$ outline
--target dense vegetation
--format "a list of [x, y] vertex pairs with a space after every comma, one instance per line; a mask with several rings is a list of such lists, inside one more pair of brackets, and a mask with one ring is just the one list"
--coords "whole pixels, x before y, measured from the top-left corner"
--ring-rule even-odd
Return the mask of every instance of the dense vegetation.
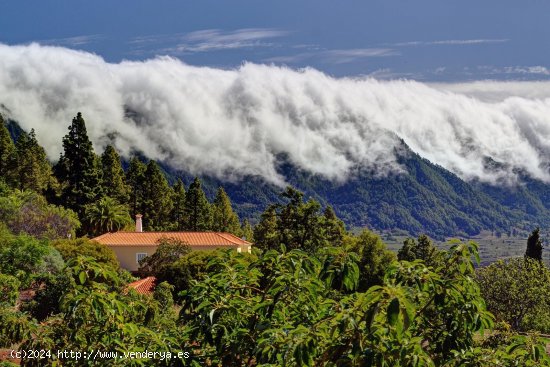
[[[545, 340], [528, 331], [550, 332], [550, 305], [547, 300], [550, 272], [542, 260], [542, 242], [537, 228], [528, 239], [525, 258], [512, 259], [475, 270], [478, 251], [475, 243], [455, 243], [447, 250], [437, 250], [427, 235], [407, 239], [397, 255], [389, 251], [379, 237], [366, 229], [355, 235], [347, 231], [333, 209], [289, 187], [267, 206], [255, 226], [240, 221], [225, 190], [220, 187], [210, 202], [198, 177], [186, 187], [179, 179], [171, 185], [157, 163], [133, 158], [124, 172], [117, 150], [109, 146], [101, 156], [96, 155], [87, 136], [83, 117], [78, 113], [63, 140], [64, 153], [52, 169], [34, 135], [21, 132], [15, 143], [2, 123], [0, 129], [0, 348], [51, 351], [38, 358], [22, 357], [23, 366], [393, 366], [550, 366], [550, 359], [545, 350]], [[120, 268], [111, 250], [83, 236], [126, 228], [136, 213], [144, 214], [146, 230], [228, 231], [255, 241], [253, 254], [222, 250], [191, 253], [186, 244], [165, 237], [159, 244], [158, 251], [141, 261], [139, 275], [157, 277], [154, 295], [141, 295], [126, 286], [136, 278]], [[124, 352], [162, 352], [164, 357], [124, 358]], [[58, 354], [57, 350], [96, 353], [96, 359]], [[34, 158], [20, 146], [33, 146]]]
[[[381, 175], [371, 171], [358, 169], [350, 176], [339, 182], [333, 182], [299, 169], [283, 155], [279, 157], [279, 172], [289, 184], [301, 190], [305, 195], [318, 201], [323, 207], [330, 206], [349, 228], [366, 226], [381, 231], [405, 231], [414, 236], [425, 233], [439, 240], [452, 236], [470, 237], [482, 230], [489, 230], [495, 233], [514, 235], [527, 233], [534, 224], [548, 227], [550, 223], [549, 185], [522, 174], [517, 185], [495, 185], [473, 182], [466, 182], [443, 168], [433, 164], [413, 153], [403, 141], [396, 152], [402, 173]], [[187, 188], [183, 184], [191, 185], [195, 178], [186, 172], [159, 162], [154, 162], [149, 166], [148, 161], [139, 155], [121, 163], [116, 150], [108, 145], [100, 158], [94, 158], [97, 174], [90, 171], [89, 181], [97, 177], [104, 182], [108, 181], [111, 185], [101, 184], [102, 190], [93, 190], [95, 195], [106, 196], [129, 207], [131, 217], [137, 212], [151, 214], [144, 217], [147, 229], [182, 228], [184, 195]], [[207, 199], [213, 204], [220, 187], [224, 188], [235, 212], [246, 222], [258, 223], [261, 215], [269, 205], [283, 201], [278, 194], [281, 188], [268, 183], [258, 177], [242, 177], [236, 182], [229, 182], [202, 175], [200, 183]], [[173, 188], [174, 194], [159, 197], [156, 207], [151, 207], [150, 194], [165, 189], [166, 185], [160, 177], [159, 172], [164, 175], [167, 184]], [[4, 136], [18, 140], [23, 133], [14, 121], [9, 121], [8, 126], [9, 133]], [[60, 188], [42, 178], [38, 182], [50, 192], [49, 201], [59, 192]], [[69, 133], [63, 143], [69, 149], [63, 155], [70, 166], [71, 147], [77, 137], [69, 138]], [[59, 166], [55, 178], [65, 182], [70, 179]], [[158, 219], [170, 212], [170, 222]], [[142, 185], [146, 172], [150, 185]], [[71, 194], [65, 190], [64, 197], [69, 200]], [[88, 231], [87, 223], [83, 222], [82, 229]], [[64, 206], [72, 204], [59, 200]], [[79, 124], [81, 116], [74, 123]], [[83, 143], [89, 144], [87, 137]], [[85, 155], [90, 152], [79, 152]]]

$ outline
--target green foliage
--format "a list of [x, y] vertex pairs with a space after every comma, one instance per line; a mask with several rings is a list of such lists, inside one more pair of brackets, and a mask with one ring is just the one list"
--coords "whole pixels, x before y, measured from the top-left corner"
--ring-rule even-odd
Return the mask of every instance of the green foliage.
[[143, 277], [153, 275], [160, 279], [163, 279], [162, 275], [169, 266], [190, 252], [189, 246], [183, 242], [173, 238], [163, 237], [158, 242], [158, 246], [155, 252], [151, 255], [146, 257], [140, 261], [138, 272]]
[[62, 296], [70, 287], [69, 279], [65, 273], [59, 272], [60, 273], [50, 274], [36, 278], [35, 281], [38, 286], [35, 295], [30, 301], [23, 304], [21, 309], [26, 312], [39, 321], [42, 321], [51, 316], [59, 313], [60, 311], [59, 303]]
[[304, 202], [302, 193], [288, 186], [281, 196], [287, 200], [287, 204], [276, 204], [269, 206], [262, 215], [260, 223], [254, 228], [254, 239], [259, 249], [279, 249], [282, 244], [288, 249], [300, 249], [312, 253], [325, 246], [341, 243], [343, 234], [340, 230], [341, 223], [328, 212], [326, 216], [321, 214], [321, 205], [313, 199]]
[[15, 187], [17, 182], [17, 158], [16, 151], [14, 143], [12, 139], [1, 115], [0, 116], [0, 180], [4, 180], [6, 184]]
[[143, 215], [144, 227], [149, 230], [164, 230], [170, 227], [170, 215], [173, 207], [172, 198], [173, 192], [166, 179], [155, 161], [150, 161], [147, 165], [144, 175], [144, 181], [142, 184], [143, 190], [143, 194], [141, 206], [141, 214]]
[[62, 198], [64, 205], [78, 213], [79, 218], [83, 219], [85, 205], [92, 203], [101, 196], [101, 176], [100, 161], [94, 152], [92, 144], [88, 137], [85, 122], [80, 112], [79, 112], [68, 128], [69, 132], [64, 136], [63, 141], [64, 154], [60, 157], [59, 161], [55, 167], [55, 173], [62, 186]]
[[[252, 261], [234, 252], [226, 252], [224, 256], [211, 258], [209, 266], [217, 268], [199, 281], [192, 281], [189, 289], [181, 294], [183, 299], [180, 322], [190, 330], [189, 338], [199, 341], [197, 360], [203, 364], [245, 366], [252, 362], [264, 366], [296, 365], [309, 366], [443, 366], [485, 365], [476, 361], [491, 355], [497, 366], [514, 366], [515, 360], [522, 360], [525, 366], [548, 361], [540, 341], [514, 339], [508, 350], [476, 344], [475, 338], [493, 325], [493, 316], [487, 312], [475, 279], [472, 258], [477, 257], [477, 247], [473, 244], [456, 243], [450, 251], [441, 253], [441, 266], [428, 268], [419, 260], [412, 262], [395, 262], [388, 268], [381, 285], [371, 287], [364, 292], [352, 292], [358, 281], [357, 258], [347, 256], [342, 248], [325, 249], [319, 258], [298, 250], [280, 253], [271, 249]], [[342, 294], [338, 289], [345, 289], [349, 295]]]
[[103, 180], [102, 191], [103, 189], [103, 194], [114, 199], [122, 204], [128, 203], [130, 193], [130, 189], [125, 180], [125, 175], [121, 163], [120, 156], [113, 146], [108, 145], [101, 157]]
[[168, 266], [163, 268], [162, 272], [158, 272], [156, 276], [159, 282], [165, 281], [174, 286], [173, 295], [179, 300], [179, 293], [189, 288], [193, 281], [200, 282], [207, 276], [212, 274], [219, 270], [210, 262], [216, 262], [215, 258], [225, 256], [224, 250], [215, 250], [213, 251], [192, 251], [186, 254]]
[[84, 238], [79, 238], [72, 240], [58, 240], [53, 242], [52, 245], [61, 255], [65, 262], [71, 261], [79, 256], [83, 256], [90, 257], [100, 264], [105, 264], [118, 270], [119, 264], [115, 254], [110, 248], [97, 242]]
[[136, 214], [140, 214], [141, 209], [143, 200], [143, 195], [145, 176], [146, 167], [137, 157], [133, 157], [130, 161], [129, 167], [126, 173], [126, 182], [130, 189], [130, 205], [132, 218], [134, 218]]
[[383, 279], [387, 268], [396, 258], [394, 253], [388, 250], [378, 235], [365, 229], [359, 236], [347, 237], [344, 242], [345, 248], [349, 251], [357, 253], [359, 257], [359, 269], [360, 273], [359, 280], [359, 290], [364, 291], [372, 286], [382, 284]]
[[343, 240], [346, 234], [345, 226], [343, 222], [336, 215], [333, 208], [329, 204], [325, 209], [323, 213], [324, 221], [324, 228], [328, 243], [333, 246], [339, 246], [343, 244]]
[[52, 169], [50, 163], [47, 158], [44, 148], [39, 145], [33, 128], [29, 134], [22, 132], [19, 136], [16, 142], [18, 174], [18, 188], [23, 191], [26, 190], [32, 190], [38, 193], [44, 193], [49, 186], [56, 186], [55, 179], [52, 175]]
[[47, 242], [38, 240], [27, 235], [11, 235], [5, 231], [0, 231], [0, 273], [15, 276], [21, 283], [21, 287], [28, 288], [43, 262], [43, 257], [49, 253], [49, 247]]
[[153, 294], [153, 298], [158, 302], [161, 310], [169, 310], [173, 307], [174, 303], [172, 293], [175, 287], [166, 282], [162, 282], [157, 284], [155, 290]]
[[224, 189], [220, 187], [217, 192], [216, 196], [212, 205], [212, 225], [211, 229], [214, 231], [223, 232], [228, 232], [238, 236], [242, 235], [240, 222], [237, 214], [233, 211], [230, 200]]
[[[160, 304], [153, 298], [140, 296], [134, 292], [124, 293], [116, 290], [120, 283], [116, 272], [108, 266], [97, 263], [91, 258], [79, 257], [69, 262], [66, 271], [70, 282], [60, 301], [60, 313], [39, 324], [31, 324], [32, 333], [27, 333], [21, 337], [21, 349], [85, 351], [97, 350], [118, 352], [121, 356], [125, 352], [150, 350], [177, 353], [186, 344], [177, 338], [187, 338], [175, 325], [170, 313], [166, 312], [159, 312]], [[125, 359], [121, 357], [116, 359], [105, 359], [90, 365], [131, 366], [155, 365], [164, 366], [172, 365], [173, 360]], [[23, 359], [23, 366], [52, 366], [61, 364], [65, 366], [82, 366], [82, 360], [69, 359], [59, 360], [57, 354], [53, 353], [51, 358], [39, 360], [33, 359]]]
[[86, 205], [84, 217], [89, 233], [95, 236], [109, 232], [117, 231], [132, 223], [132, 221], [128, 213], [128, 210], [126, 206], [118, 203], [115, 199], [106, 196], [93, 203]]
[[197, 177], [190, 185], [186, 193], [185, 202], [185, 216], [188, 221], [186, 229], [192, 231], [203, 231], [210, 230], [212, 226], [212, 216], [211, 207], [201, 186], [201, 181]]
[[482, 294], [487, 303], [488, 310], [492, 312], [498, 320], [505, 321], [511, 325], [514, 330], [525, 331], [532, 329], [544, 332], [550, 332], [550, 303], [547, 298], [550, 291], [550, 272], [543, 263], [528, 257], [523, 258], [514, 258], [505, 261], [501, 260], [486, 267], [477, 270], [477, 280], [481, 288]]
[[47, 203], [46, 199], [35, 192], [14, 190], [13, 192], [7, 192], [7, 196], [0, 195], [0, 222], [4, 222], [11, 231], [15, 233], [25, 233], [38, 238], [51, 240], [70, 236], [74, 236], [75, 230], [80, 227], [80, 223], [73, 211], [59, 206], [55, 206]]
[[242, 237], [243, 237], [248, 241], [252, 243], [254, 242], [253, 231], [253, 229], [250, 223], [247, 219], [244, 219], [242, 223], [241, 228]]
[[439, 256], [439, 252], [432, 243], [430, 239], [425, 235], [420, 235], [417, 242], [412, 238], [408, 238], [404, 241], [403, 246], [398, 252], [397, 256], [398, 260], [411, 261], [418, 259], [423, 260], [427, 266], [433, 266], [437, 265], [437, 261]]
[[11, 307], [15, 306], [15, 304], [19, 295], [19, 290], [21, 283], [16, 277], [9, 275], [0, 273], [0, 308], [5, 306]]
[[174, 194], [173, 201], [173, 210], [171, 216], [174, 228], [179, 231], [185, 230], [188, 219], [185, 212], [185, 205], [186, 195], [184, 185], [182, 181], [179, 178], [176, 183], [173, 187]]
[[527, 243], [526, 251], [525, 253], [525, 257], [531, 258], [542, 262], [542, 253], [543, 247], [542, 242], [540, 238], [540, 228], [536, 228], [531, 234], [528, 238]]

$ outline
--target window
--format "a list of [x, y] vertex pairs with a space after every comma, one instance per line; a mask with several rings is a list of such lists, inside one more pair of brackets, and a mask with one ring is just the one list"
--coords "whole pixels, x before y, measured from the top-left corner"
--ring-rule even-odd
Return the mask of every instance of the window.
[[147, 253], [136, 253], [136, 262], [139, 264], [140, 261], [146, 257], [147, 257]]

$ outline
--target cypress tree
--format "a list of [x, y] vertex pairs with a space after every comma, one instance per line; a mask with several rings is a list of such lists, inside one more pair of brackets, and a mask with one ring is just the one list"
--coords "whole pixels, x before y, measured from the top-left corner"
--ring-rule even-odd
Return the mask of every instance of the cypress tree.
[[172, 190], [167, 181], [164, 175], [155, 161], [151, 160], [148, 164], [144, 174], [143, 191], [143, 198], [141, 206], [141, 212], [146, 228], [150, 230], [165, 230], [169, 228], [170, 224], [170, 216], [173, 207], [172, 196]]
[[185, 202], [186, 194], [183, 182], [179, 178], [173, 188], [174, 193], [173, 202], [172, 219], [173, 225], [175, 229], [180, 231], [186, 228], [187, 219], [185, 213]]
[[6, 184], [15, 187], [17, 183], [17, 158], [15, 145], [1, 115], [0, 116], [0, 180], [4, 180]]
[[140, 161], [137, 157], [133, 157], [130, 161], [130, 165], [126, 174], [126, 183], [130, 189], [130, 193], [129, 200], [132, 218], [135, 218], [135, 214], [140, 214], [143, 198], [143, 188], [145, 176], [146, 165]]
[[113, 146], [108, 145], [101, 157], [103, 176], [103, 190], [105, 195], [115, 199], [122, 204], [128, 203], [130, 191], [130, 187], [126, 184], [124, 172], [121, 163], [120, 156]]
[[536, 228], [531, 234], [528, 238], [527, 242], [527, 246], [525, 256], [536, 260], [542, 261], [542, 252], [543, 248], [542, 241], [540, 238], [540, 228]]
[[196, 177], [187, 190], [185, 202], [185, 214], [188, 219], [186, 227], [187, 230], [196, 231], [206, 231], [211, 229], [212, 221], [211, 210], [210, 205], [203, 190], [199, 179]]
[[20, 190], [33, 190], [39, 193], [44, 192], [52, 182], [52, 169], [45, 152], [44, 148], [38, 144], [34, 130], [33, 128], [28, 135], [23, 131], [19, 136], [16, 143], [18, 172], [18, 185]]
[[64, 152], [55, 168], [56, 175], [62, 185], [62, 199], [65, 205], [78, 213], [82, 220], [84, 213], [84, 206], [98, 199], [101, 195], [101, 176], [100, 161], [95, 153], [91, 142], [88, 137], [85, 122], [80, 111], [68, 127], [69, 133], [63, 137], [63, 144]]
[[241, 232], [240, 222], [237, 214], [233, 211], [230, 199], [223, 188], [219, 187], [214, 201], [212, 207], [212, 217], [213, 221], [212, 226], [212, 230], [222, 232], [228, 232], [240, 236]]

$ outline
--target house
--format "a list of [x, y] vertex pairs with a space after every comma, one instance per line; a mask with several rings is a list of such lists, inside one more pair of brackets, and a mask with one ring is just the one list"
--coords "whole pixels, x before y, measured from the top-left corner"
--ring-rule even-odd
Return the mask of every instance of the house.
[[221, 232], [143, 232], [142, 227], [142, 216], [138, 214], [136, 217], [136, 230], [133, 232], [122, 231], [106, 233], [92, 239], [112, 249], [117, 257], [122, 268], [134, 272], [138, 270], [140, 260], [153, 254], [157, 249], [159, 240], [163, 238], [172, 238], [184, 242], [193, 250], [212, 250], [221, 248], [230, 249], [234, 249], [238, 252], [251, 252], [252, 243], [238, 237], [229, 233]]

